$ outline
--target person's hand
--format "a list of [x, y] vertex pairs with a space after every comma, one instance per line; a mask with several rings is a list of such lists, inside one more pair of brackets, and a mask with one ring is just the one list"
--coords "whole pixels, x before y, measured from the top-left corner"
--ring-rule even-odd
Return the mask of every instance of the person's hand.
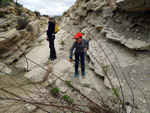
[[89, 51], [88, 50], [88, 48], [85, 48], [85, 52]]
[[73, 60], [74, 59], [70, 59], [71, 63]]
[[46, 40], [49, 41], [49, 38], [47, 36]]

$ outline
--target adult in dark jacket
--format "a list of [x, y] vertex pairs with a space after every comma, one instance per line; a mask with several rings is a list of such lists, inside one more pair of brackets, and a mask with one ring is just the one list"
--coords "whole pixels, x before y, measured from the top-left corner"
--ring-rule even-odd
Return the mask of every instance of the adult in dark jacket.
[[54, 45], [55, 35], [54, 30], [55, 32], [55, 27], [54, 18], [49, 18], [48, 27], [47, 34], [47, 38], [49, 42], [50, 54], [50, 58], [48, 59], [53, 60], [57, 59], [56, 58], [56, 53]]

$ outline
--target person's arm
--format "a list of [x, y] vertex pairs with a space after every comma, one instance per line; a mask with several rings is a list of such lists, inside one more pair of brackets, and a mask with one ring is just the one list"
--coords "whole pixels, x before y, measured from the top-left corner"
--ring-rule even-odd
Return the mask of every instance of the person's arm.
[[71, 62], [73, 59], [72, 58], [72, 54], [76, 44], [75, 45], [75, 41], [70, 50], [70, 58], [69, 56]]
[[87, 40], [86, 44], [86, 48], [89, 49], [89, 41], [87, 39], [86, 42]]
[[85, 39], [84, 38], [85, 44], [85, 53], [89, 48], [89, 41]]

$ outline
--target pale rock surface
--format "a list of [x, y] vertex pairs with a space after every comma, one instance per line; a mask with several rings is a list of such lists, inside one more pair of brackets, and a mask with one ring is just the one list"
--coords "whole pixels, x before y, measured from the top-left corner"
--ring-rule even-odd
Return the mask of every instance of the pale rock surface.
[[40, 43], [44, 41], [45, 39], [46, 41], [47, 35], [45, 33], [40, 36], [38, 37], [37, 38], [38, 43]]
[[[22, 58], [18, 61], [16, 66], [21, 68], [27, 68], [28, 70], [30, 70], [34, 68], [34, 67], [38, 67], [37, 66], [35, 63], [37, 63], [38, 64], [42, 66], [46, 61], [46, 60], [49, 56], [50, 52], [47, 42], [48, 43], [46, 40], [43, 42], [44, 46], [43, 45], [39, 46], [36, 47], [29, 52], [26, 56], [27, 58], [34, 61], [34, 63], [28, 60], [28, 63], [27, 62], [25, 58]], [[28, 69], [27, 67], [27, 63], [28, 65]]]
[[108, 2], [107, 1], [103, 1], [99, 6], [94, 9], [95, 12], [101, 11], [103, 7], [107, 6], [108, 4]]
[[28, 112], [33, 112], [37, 107], [31, 104], [26, 104], [24, 107], [25, 111]]
[[[34, 83], [43, 82], [44, 77], [45, 79], [46, 74], [46, 70], [42, 69], [44, 68], [38, 67], [36, 68], [35, 68], [30, 71], [24, 75], [26, 78]], [[47, 67], [43, 67], [46, 69], [47, 69]]]
[[9, 31], [4, 33], [0, 33], [0, 40], [1, 44], [2, 42], [7, 40], [8, 42], [8, 39], [11, 39], [15, 37], [19, 37], [19, 34], [17, 30], [16, 29], [16, 28], [10, 30]]
[[59, 76], [62, 76], [64, 72], [66, 72], [68, 69], [69, 71], [69, 67], [70, 68], [73, 66], [72, 63], [71, 63], [67, 60], [65, 59], [60, 60], [58, 63], [56, 63], [53, 68], [53, 73], [54, 73]]
[[75, 13], [75, 15], [80, 16], [86, 16], [87, 14], [87, 10], [83, 9], [79, 8], [81, 9], [78, 9]]
[[[4, 75], [8, 74], [9, 75], [12, 71], [7, 65], [1, 62], [0, 63], [0, 68], [1, 72], [0, 70], [0, 76]], [[6, 73], [7, 74], [5, 74], [5, 73]]]
[[[113, 77], [113, 76], [109, 76], [109, 79], [105, 76], [104, 83], [106, 87], [107, 87], [111, 89], [112, 87], [110, 82], [111, 81], [114, 87], [120, 88], [120, 83], [123, 88], [124, 83], [120, 80], [118, 81], [118, 79]], [[109, 79], [111, 80], [109, 81]], [[121, 82], [119, 83], [119, 81]]]

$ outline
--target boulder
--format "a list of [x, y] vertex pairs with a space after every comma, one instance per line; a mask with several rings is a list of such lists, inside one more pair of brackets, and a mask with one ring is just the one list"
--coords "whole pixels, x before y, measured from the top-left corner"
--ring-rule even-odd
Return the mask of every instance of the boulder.
[[0, 76], [8, 74], [6, 75], [8, 75], [13, 71], [5, 64], [1, 62], [0, 63], [0, 67], [1, 71], [0, 72]]
[[[48, 75], [49, 74], [45, 71], [47, 70], [42, 69], [44, 68], [38, 67], [36, 68], [35, 68], [30, 71], [24, 75], [25, 77], [33, 83], [41, 83], [45, 81]], [[43, 67], [46, 69], [47, 69], [47, 67]]]
[[69, 60], [63, 59], [61, 60], [57, 63], [54, 65], [53, 70], [53, 74], [54, 72], [57, 76], [61, 76], [68, 70], [72, 67], [73, 67], [73, 64], [68, 61]]

